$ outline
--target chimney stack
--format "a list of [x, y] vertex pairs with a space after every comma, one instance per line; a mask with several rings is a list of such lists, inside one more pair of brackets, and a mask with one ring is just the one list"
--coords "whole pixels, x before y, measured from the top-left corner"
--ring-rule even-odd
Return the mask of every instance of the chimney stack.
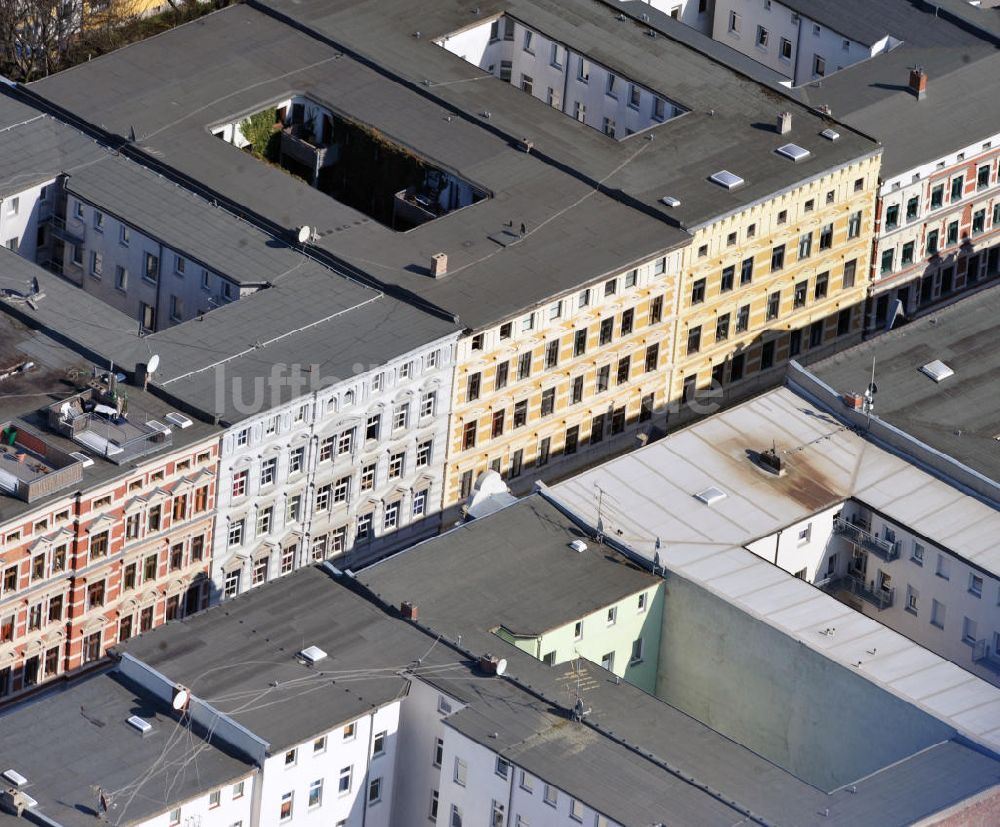
[[446, 253], [439, 253], [432, 256], [431, 263], [431, 276], [436, 279], [444, 277], [447, 273], [448, 263], [448, 258]]
[[415, 621], [418, 619], [418, 607], [410, 601], [402, 601], [400, 607], [401, 616], [405, 619], [409, 619]]
[[789, 111], [780, 112], [777, 118], [777, 130], [779, 134], [784, 135], [791, 131], [792, 123], [792, 116]]
[[915, 67], [910, 70], [909, 81], [909, 88], [914, 94], [918, 100], [923, 100], [926, 96], [928, 75], [919, 67]]

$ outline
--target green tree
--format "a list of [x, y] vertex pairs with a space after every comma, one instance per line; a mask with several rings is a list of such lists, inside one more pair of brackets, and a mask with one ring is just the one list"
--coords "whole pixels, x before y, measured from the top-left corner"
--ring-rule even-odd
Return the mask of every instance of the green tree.
[[255, 157], [274, 161], [278, 153], [278, 143], [280, 139], [280, 132], [275, 129], [277, 118], [277, 112], [275, 108], [270, 108], [254, 114], [241, 122], [240, 127], [243, 134], [251, 146], [252, 152]]

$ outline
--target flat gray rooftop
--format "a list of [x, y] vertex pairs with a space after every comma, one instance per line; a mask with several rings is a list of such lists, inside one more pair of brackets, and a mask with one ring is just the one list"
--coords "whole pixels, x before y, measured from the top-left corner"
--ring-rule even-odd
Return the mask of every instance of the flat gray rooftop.
[[[66, 689], [52, 692], [14, 707], [0, 718], [0, 767], [12, 768], [28, 779], [22, 789], [39, 803], [33, 810], [66, 827], [90, 827], [98, 822], [96, 787], [103, 789], [113, 801], [106, 823], [121, 825], [140, 823], [182, 801], [198, 796], [252, 773], [255, 768], [195, 734], [178, 734], [179, 724], [168, 707], [118, 675], [107, 672], [75, 683]], [[153, 726], [144, 736], [126, 721], [135, 714]], [[184, 763], [193, 760], [189, 770], [183, 771]], [[27, 819], [14, 822], [24, 825]]]
[[[819, 136], [827, 120], [672, 37], [649, 38], [634, 21], [618, 24], [609, 38], [612, 8], [594, 0], [520, 0], [509, 6], [481, 7], [481, 15], [505, 11], [640, 82], [662, 91], [692, 111], [643, 134], [618, 142], [580, 124], [435, 45], [432, 39], [467, 25], [479, 3], [343, 2], [274, 3], [275, 12], [296, 18], [294, 27], [249, 4], [234, 7], [33, 84], [32, 91], [121, 136], [135, 128], [138, 149], [289, 232], [304, 223], [319, 231], [318, 247], [368, 274], [459, 316], [464, 327], [482, 327], [686, 243], [686, 228], [878, 151], [875, 142], [843, 126], [835, 144]], [[258, 163], [210, 134], [211, 125], [233, 121], [293, 94], [301, 94], [381, 132], [430, 161], [488, 190], [492, 197], [402, 234], [393, 231], [277, 169]], [[728, 192], [707, 179], [724, 166], [744, 176], [746, 185]], [[812, 150], [809, 158], [795, 165], [773, 149], [790, 139]], [[431, 256], [441, 251], [449, 255], [449, 275], [436, 281], [426, 274]], [[793, 133], [781, 137], [771, 128], [778, 112], [788, 107], [795, 113]], [[507, 247], [491, 240], [507, 226], [524, 223], [526, 235]], [[672, 210], [659, 203], [664, 195], [679, 197], [683, 205]], [[530, 155], [518, 148], [523, 137], [535, 142]]]
[[[433, 604], [436, 618], [443, 609], [454, 623], [474, 623], [486, 631], [501, 625], [515, 635], [538, 636], [657, 584], [659, 579], [586, 535], [540, 495], [532, 495], [484, 519], [467, 523], [359, 572], [360, 580], [377, 594], [384, 588], [394, 596], [412, 588], [414, 602]], [[588, 546], [582, 553], [570, 548], [570, 543], [581, 538]], [[440, 574], [446, 571], [461, 571], [461, 584]]]
[[[952, 14], [935, 15], [934, 7], [948, 3], [912, 3], [905, 0], [886, 0], [882, 2], [825, 0], [821, 5], [837, 18], [848, 22], [883, 16], [877, 27], [904, 41], [901, 46], [796, 90], [802, 101], [812, 106], [829, 105], [834, 116], [883, 141], [882, 178], [889, 178], [1000, 132], [1000, 112], [995, 105], [996, 77], [1000, 76], [1000, 12], [980, 10], [959, 1], [956, 12], [986, 30], [975, 30]], [[908, 88], [910, 68], [919, 66], [928, 74], [927, 98], [919, 101]], [[813, 1], [802, 0], [796, 6], [813, 6]], [[859, 5], [868, 11], [857, 14]]]
[[0, 197], [4, 197], [56, 178], [63, 173], [82, 170], [105, 154], [103, 149], [94, 141], [50, 116], [45, 115], [15, 99], [7, 87], [0, 85]]
[[[876, 416], [994, 480], [1000, 482], [1000, 353], [996, 347], [1000, 322], [1000, 288], [995, 287], [809, 366], [808, 370], [840, 393], [863, 392], [870, 380], [873, 358], [875, 362], [877, 392], [875, 410]], [[920, 371], [921, 367], [935, 360], [943, 361], [955, 374], [938, 383]]]
[[[71, 172], [66, 183], [67, 190], [191, 259], [196, 263], [239, 284], [265, 284], [277, 281], [306, 262], [299, 252], [174, 183], [119, 155], [107, 151], [99, 161]], [[190, 278], [201, 278], [195, 271]]]

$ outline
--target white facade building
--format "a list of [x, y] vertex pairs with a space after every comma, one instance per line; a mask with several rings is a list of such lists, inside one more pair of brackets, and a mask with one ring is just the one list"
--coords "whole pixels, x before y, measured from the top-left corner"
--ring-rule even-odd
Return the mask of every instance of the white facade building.
[[450, 34], [435, 42], [445, 49], [581, 122], [615, 139], [622, 139], [683, 114], [686, 110], [661, 93], [634, 82], [563, 43], [559, 42], [507, 15], [503, 15]]
[[454, 368], [457, 333], [323, 390], [302, 395], [290, 402], [239, 422], [222, 437], [216, 544], [213, 550], [213, 580], [219, 595], [226, 599], [310, 563], [351, 553], [351, 562], [377, 557], [436, 532], [440, 522], [449, 405]]
[[849, 66], [894, 48], [901, 42], [888, 34], [868, 44], [851, 38], [775, 0], [716, 0], [712, 30], [713, 39], [726, 44], [788, 78], [790, 86], [799, 86], [828, 76]]
[[[57, 182], [53, 179], [42, 183], [37, 183], [24, 190], [0, 196], [0, 244], [29, 260], [45, 264], [51, 252], [51, 235], [48, 223], [52, 216], [57, 195]], [[3, 285], [10, 288], [14, 285]]]
[[715, 0], [642, 0], [649, 4], [652, 8], [664, 13], [686, 25], [710, 36], [712, 32], [713, 15]]

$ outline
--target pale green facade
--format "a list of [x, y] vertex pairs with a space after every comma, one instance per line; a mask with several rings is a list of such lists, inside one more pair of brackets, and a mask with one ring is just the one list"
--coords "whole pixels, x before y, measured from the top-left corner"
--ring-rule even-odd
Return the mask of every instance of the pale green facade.
[[516, 636], [504, 628], [496, 632], [506, 640], [531, 655], [552, 665], [567, 663], [578, 657], [607, 666], [611, 672], [648, 693], [655, 691], [663, 612], [663, 583], [659, 582], [598, 610], [534, 637]]

